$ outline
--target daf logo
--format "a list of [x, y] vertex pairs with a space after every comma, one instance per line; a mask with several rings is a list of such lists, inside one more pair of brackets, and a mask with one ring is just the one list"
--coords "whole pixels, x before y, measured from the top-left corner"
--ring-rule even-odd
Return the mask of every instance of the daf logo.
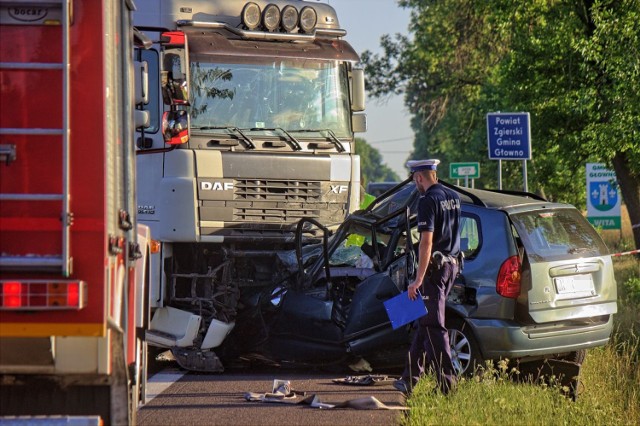
[[336, 194], [340, 194], [344, 192], [348, 191], [348, 189], [347, 185], [331, 185], [331, 192], [332, 192]]
[[201, 190], [212, 191], [220, 191], [233, 190], [233, 183], [229, 182], [212, 182], [202, 181], [201, 184]]

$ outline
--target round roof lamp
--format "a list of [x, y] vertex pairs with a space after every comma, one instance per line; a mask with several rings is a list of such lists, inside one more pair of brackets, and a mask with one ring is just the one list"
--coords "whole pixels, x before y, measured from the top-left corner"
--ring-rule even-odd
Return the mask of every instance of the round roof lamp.
[[304, 33], [311, 33], [315, 29], [317, 22], [317, 15], [316, 10], [309, 6], [306, 6], [301, 10], [300, 15], [300, 27]]
[[297, 27], [299, 15], [297, 10], [293, 5], [288, 5], [283, 8], [282, 13], [282, 28], [287, 32], [291, 32]]
[[279, 27], [281, 15], [280, 10], [275, 4], [270, 4], [265, 7], [263, 14], [263, 24], [265, 28], [269, 31], [274, 31]]
[[260, 7], [256, 3], [250, 2], [243, 7], [242, 14], [242, 21], [246, 28], [250, 30], [254, 30], [260, 25], [261, 13]]

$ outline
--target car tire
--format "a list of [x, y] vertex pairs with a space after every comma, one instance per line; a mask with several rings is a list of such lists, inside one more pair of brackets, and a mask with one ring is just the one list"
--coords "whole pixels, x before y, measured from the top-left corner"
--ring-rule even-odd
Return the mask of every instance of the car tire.
[[568, 353], [568, 354], [557, 357], [557, 359], [564, 361], [568, 361], [574, 363], [581, 366], [586, 358], [587, 351], [586, 349], [582, 349], [577, 351]]
[[449, 337], [452, 360], [454, 368], [459, 376], [473, 376], [477, 371], [478, 367], [483, 367], [485, 361], [479, 349], [479, 346], [470, 326], [463, 320], [459, 318], [451, 318], [446, 321], [446, 326], [448, 331]]

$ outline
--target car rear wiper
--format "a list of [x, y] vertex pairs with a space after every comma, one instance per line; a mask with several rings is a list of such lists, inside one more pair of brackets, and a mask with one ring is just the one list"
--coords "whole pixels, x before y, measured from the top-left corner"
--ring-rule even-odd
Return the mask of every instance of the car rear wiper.
[[202, 126], [200, 127], [192, 127], [193, 130], [227, 130], [231, 132], [235, 135], [240, 137], [247, 145], [249, 149], [255, 149], [255, 145], [252, 139], [243, 133], [241, 129], [231, 126]]
[[282, 133], [286, 136], [288, 142], [293, 146], [294, 150], [298, 151], [302, 150], [302, 148], [298, 140], [294, 137], [288, 132], [282, 128], [278, 127], [273, 127], [275, 128], [252, 128], [248, 130], [253, 131], [278, 131]]
[[344, 152], [345, 150], [344, 146], [331, 129], [302, 129], [300, 130], [296, 130], [296, 132], [310, 132], [321, 133], [325, 132], [329, 134], [329, 139], [333, 142], [339, 152]]

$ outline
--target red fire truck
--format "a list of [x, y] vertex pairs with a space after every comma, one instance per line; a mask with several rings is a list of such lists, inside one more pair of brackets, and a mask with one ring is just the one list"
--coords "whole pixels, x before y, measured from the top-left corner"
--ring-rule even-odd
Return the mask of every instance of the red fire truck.
[[133, 44], [147, 42], [130, 24], [133, 0], [0, 0], [0, 275], [0, 416], [94, 417], [107, 424], [132, 424], [144, 391], [146, 362], [144, 331], [148, 318], [145, 283], [149, 236], [146, 227], [136, 224], [134, 130], [149, 120], [139, 106], [145, 103], [145, 67], [133, 62]]

